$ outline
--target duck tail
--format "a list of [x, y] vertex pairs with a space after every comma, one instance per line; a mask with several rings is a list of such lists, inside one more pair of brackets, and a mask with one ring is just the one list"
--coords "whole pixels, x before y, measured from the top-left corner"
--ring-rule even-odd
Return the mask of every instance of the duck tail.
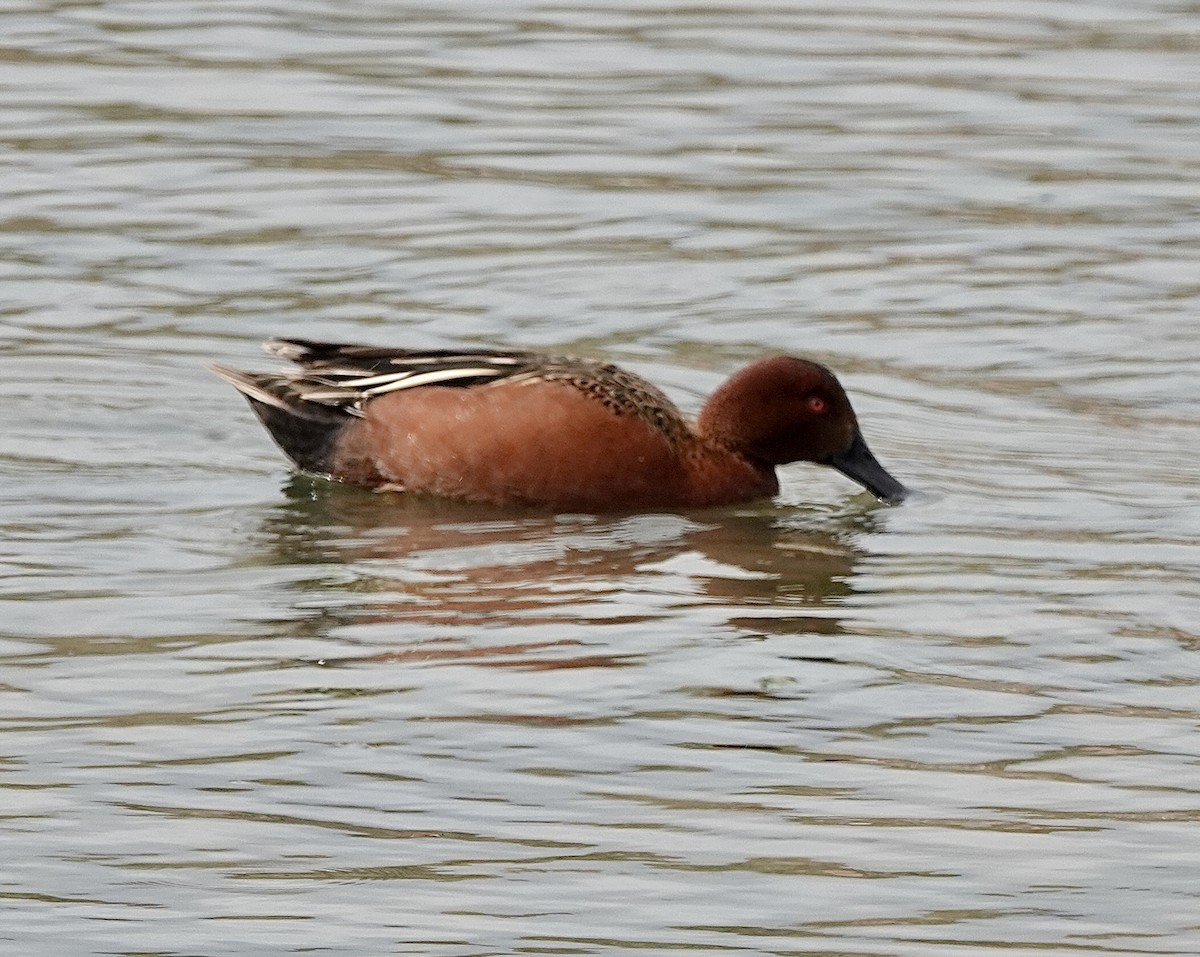
[[242, 393], [277, 445], [303, 471], [326, 477], [333, 475], [335, 454], [339, 437], [355, 420], [355, 413], [345, 406], [327, 404], [304, 398], [294, 379], [285, 374], [244, 372], [215, 364], [209, 367], [217, 375]]

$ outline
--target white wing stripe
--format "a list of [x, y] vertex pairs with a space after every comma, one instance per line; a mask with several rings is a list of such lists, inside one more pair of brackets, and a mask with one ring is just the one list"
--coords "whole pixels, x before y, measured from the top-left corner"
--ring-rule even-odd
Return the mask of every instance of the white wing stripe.
[[494, 377], [504, 375], [504, 370], [488, 367], [477, 367], [473, 368], [455, 367], [457, 368], [437, 370], [424, 373], [404, 373], [398, 376], [386, 376], [376, 377], [382, 384], [361, 390], [373, 396], [389, 392], [463, 378], [472, 378], [482, 376]]

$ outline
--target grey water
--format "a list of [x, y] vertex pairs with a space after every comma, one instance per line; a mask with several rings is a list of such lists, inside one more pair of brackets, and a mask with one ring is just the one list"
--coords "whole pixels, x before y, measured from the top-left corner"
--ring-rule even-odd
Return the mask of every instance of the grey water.
[[[311, 0], [16, 2], [0, 13], [0, 950], [27, 955], [687, 954], [938, 957], [1200, 954], [1200, 927], [1200, 8], [1193, 2], [839, 3], [443, 3]], [[879, 459], [922, 494], [890, 510], [827, 469], [788, 466], [778, 500], [711, 512], [599, 516], [514, 512], [359, 491], [293, 475], [238, 395], [205, 371], [206, 362], [269, 368], [258, 341], [279, 334], [419, 347], [504, 345], [601, 356], [646, 374], [691, 412], [731, 370], [770, 351], [810, 355], [840, 372]]]

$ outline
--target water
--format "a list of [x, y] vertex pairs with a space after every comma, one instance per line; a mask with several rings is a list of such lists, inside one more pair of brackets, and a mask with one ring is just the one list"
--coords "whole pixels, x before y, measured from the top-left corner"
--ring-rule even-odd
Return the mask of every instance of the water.
[[[227, 3], [8, 4], [0, 15], [0, 404], [0, 788], [4, 951], [32, 955], [403, 954], [1170, 955], [1198, 953], [1200, 506], [1197, 316], [1200, 312], [1200, 7], [1182, 2], [661, 5]], [[292, 476], [239, 398], [202, 368], [209, 360], [254, 367], [258, 340], [277, 333], [431, 347], [491, 343], [603, 355], [647, 374], [691, 410], [736, 366], [769, 350], [808, 354], [840, 370], [881, 461], [924, 494], [899, 509], [880, 508], [833, 472], [792, 466], [778, 501], [716, 512], [598, 517], [513, 512], [384, 497]]]

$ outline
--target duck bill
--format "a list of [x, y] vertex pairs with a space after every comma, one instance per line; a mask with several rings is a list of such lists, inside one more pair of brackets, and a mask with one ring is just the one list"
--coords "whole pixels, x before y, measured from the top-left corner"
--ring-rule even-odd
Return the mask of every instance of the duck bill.
[[862, 486], [882, 502], [891, 505], [899, 504], [908, 496], [909, 490], [890, 474], [877, 460], [871, 452], [860, 432], [856, 431], [853, 441], [847, 450], [831, 459], [827, 464]]

